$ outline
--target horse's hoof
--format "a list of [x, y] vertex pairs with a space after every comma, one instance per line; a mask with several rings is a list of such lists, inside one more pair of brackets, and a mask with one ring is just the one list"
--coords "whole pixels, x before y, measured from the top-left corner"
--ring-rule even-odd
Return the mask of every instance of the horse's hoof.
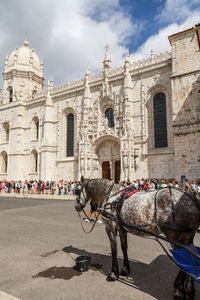
[[180, 290], [175, 289], [174, 294], [174, 296], [173, 300], [194, 300], [195, 293], [194, 290], [190, 293], [185, 294], [185, 291], [184, 294], [179, 291]]
[[116, 281], [118, 277], [113, 273], [111, 273], [107, 276], [106, 280], [109, 281]]
[[130, 270], [129, 270], [125, 267], [123, 267], [120, 272], [120, 275], [123, 276], [128, 276], [130, 274]]

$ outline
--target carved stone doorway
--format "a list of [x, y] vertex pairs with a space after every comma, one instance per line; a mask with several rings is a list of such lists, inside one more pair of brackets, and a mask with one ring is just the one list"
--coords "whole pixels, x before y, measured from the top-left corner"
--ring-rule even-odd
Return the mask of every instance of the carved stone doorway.
[[114, 138], [111, 136], [103, 136], [97, 140], [95, 144], [95, 153], [99, 162], [101, 169], [99, 169], [98, 177], [106, 178], [115, 182], [119, 181], [120, 179], [120, 144], [118, 140], [119, 139]]
[[108, 161], [104, 161], [102, 164], [102, 178], [107, 179], [109, 179], [110, 181], [111, 177], [110, 162]]

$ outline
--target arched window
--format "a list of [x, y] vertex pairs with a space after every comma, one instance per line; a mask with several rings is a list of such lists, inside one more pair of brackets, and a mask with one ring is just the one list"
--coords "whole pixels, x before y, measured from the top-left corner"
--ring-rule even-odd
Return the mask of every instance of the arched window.
[[7, 173], [8, 163], [8, 157], [7, 152], [3, 151], [1, 154], [1, 163], [2, 161], [1, 172], [3, 173]]
[[37, 90], [33, 90], [32, 93], [32, 98], [35, 98], [37, 94]]
[[67, 148], [66, 155], [67, 157], [74, 156], [74, 115], [71, 113], [67, 115]]
[[39, 121], [37, 118], [36, 123], [36, 139], [39, 139]]
[[13, 91], [12, 87], [10, 87], [8, 88], [9, 98], [9, 102], [12, 102], [13, 100]]
[[32, 168], [32, 172], [37, 172], [38, 170], [38, 154], [36, 150], [34, 149], [31, 153], [32, 166], [31, 170]]
[[33, 138], [38, 140], [39, 138], [39, 121], [38, 117], [34, 117], [33, 120]]
[[4, 123], [3, 126], [5, 134], [5, 142], [8, 143], [9, 141], [9, 123], [7, 122], [8, 123]]
[[167, 130], [167, 125], [166, 106], [166, 98], [164, 93], [158, 93], [154, 96], [153, 100], [154, 120], [154, 136], [155, 148], [157, 148], [168, 147]]
[[114, 127], [114, 116], [113, 109], [112, 108], [108, 108], [105, 112], [105, 117], [107, 118], [108, 122], [108, 127], [110, 128]]

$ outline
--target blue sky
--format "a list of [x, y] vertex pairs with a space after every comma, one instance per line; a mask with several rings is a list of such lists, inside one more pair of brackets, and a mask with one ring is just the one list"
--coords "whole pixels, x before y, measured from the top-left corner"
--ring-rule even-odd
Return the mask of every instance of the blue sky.
[[[130, 50], [132, 62], [150, 55], [151, 49], [156, 53], [163, 52], [170, 49], [170, 45], [168, 39], [168, 35], [184, 30], [191, 27], [200, 22], [200, 0], [123, 0], [41, 0], [0, 0], [0, 68], [1, 74], [4, 70], [4, 61], [6, 54], [11, 54], [15, 47], [23, 45], [25, 38], [29, 41], [30, 46], [44, 62], [44, 67], [45, 83], [52, 75], [54, 80], [55, 85], [64, 83], [67, 79], [72, 80], [82, 78], [89, 62], [91, 69], [91, 73], [100, 72], [102, 69], [102, 63], [105, 53], [105, 45], [110, 44], [109, 52], [113, 67], [119, 66], [124, 64], [124, 57], [127, 46]], [[1, 79], [0, 87], [3, 87]]]

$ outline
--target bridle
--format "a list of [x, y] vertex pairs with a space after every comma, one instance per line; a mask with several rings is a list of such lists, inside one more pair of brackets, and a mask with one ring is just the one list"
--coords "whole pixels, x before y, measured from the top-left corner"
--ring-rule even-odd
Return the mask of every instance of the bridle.
[[[83, 209], [85, 206], [87, 199], [87, 198], [84, 191], [84, 187], [82, 184], [80, 189], [79, 187], [78, 189], [78, 186], [75, 190], [76, 200], [80, 207], [80, 211], [81, 210], [85, 211]], [[84, 199], [85, 204], [84, 205], [82, 204], [80, 194], [81, 196], [81, 192], [82, 192]]]
[[[93, 225], [89, 231], [88, 232], [86, 231], [85, 230], [83, 226], [82, 219], [80, 212], [81, 211], [83, 212], [86, 218], [87, 218], [87, 215], [84, 209], [85, 206], [87, 202], [88, 202], [87, 197], [85, 194], [84, 188], [85, 186], [80, 184], [81, 187], [79, 189], [78, 186], [75, 190], [76, 200], [79, 206], [80, 211], [77, 210], [77, 212], [79, 216], [81, 224], [81, 227], [84, 232], [84, 233], [89, 234], [94, 228], [96, 224], [97, 220], [95, 220]], [[106, 196], [106, 200], [108, 200], [110, 196], [110, 194], [114, 186], [114, 182], [109, 188], [109, 189]], [[85, 204], [84, 206], [81, 202], [81, 196], [80, 198], [81, 193], [82, 192]], [[98, 214], [100, 214], [101, 209], [97, 209]], [[117, 193], [119, 193], [118, 191]]]
[[[89, 231], [86, 231], [83, 226], [82, 218], [80, 213], [82, 211], [87, 219], [87, 215], [84, 209], [85, 206], [88, 201], [84, 190], [84, 186], [83, 185], [79, 185], [82, 187], [80, 188], [77, 187], [75, 190], [76, 200], [79, 206], [80, 211], [78, 209], [77, 212], [78, 214], [80, 219], [81, 227], [84, 232], [84, 233], [89, 234], [94, 228], [96, 224], [96, 220], [95, 219], [94, 223]], [[83, 205], [81, 202], [81, 198], [80, 196], [82, 192], [85, 204]]]

